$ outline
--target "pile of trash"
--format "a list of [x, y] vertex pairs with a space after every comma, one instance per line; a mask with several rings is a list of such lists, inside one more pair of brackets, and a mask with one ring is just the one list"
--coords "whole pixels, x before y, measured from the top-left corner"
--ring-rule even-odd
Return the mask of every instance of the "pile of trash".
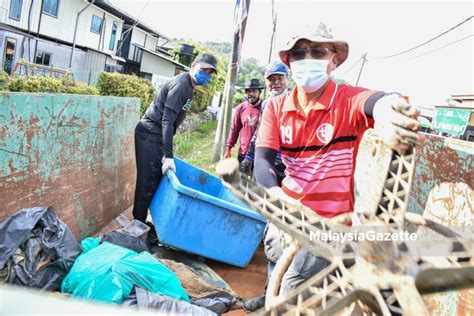
[[36, 288], [46, 291], [60, 291], [66, 295], [86, 299], [142, 309], [154, 309], [167, 314], [218, 315], [233, 309], [242, 307], [242, 299], [213, 271], [203, 262], [163, 246], [147, 242], [147, 235], [150, 227], [136, 220], [130, 221], [124, 216], [119, 216], [116, 220], [122, 227], [103, 236], [86, 238], [79, 244], [69, 228], [60, 220], [51, 207], [36, 207], [18, 211], [0, 224], [0, 282]]

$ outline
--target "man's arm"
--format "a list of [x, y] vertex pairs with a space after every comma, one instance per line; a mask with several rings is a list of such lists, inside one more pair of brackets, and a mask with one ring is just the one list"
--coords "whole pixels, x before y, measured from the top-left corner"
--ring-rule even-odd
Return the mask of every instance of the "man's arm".
[[257, 182], [265, 187], [270, 188], [278, 186], [278, 183], [276, 173], [274, 169], [277, 150], [269, 148], [260, 147], [255, 149], [255, 166], [259, 166], [254, 169], [254, 174]]
[[163, 156], [167, 158], [173, 158], [173, 147], [174, 125], [178, 113], [171, 109], [166, 106], [165, 105], [164, 109], [162, 121], [162, 132], [163, 152]]
[[163, 154], [164, 158], [173, 158], [173, 147], [174, 125], [183, 104], [185, 100], [185, 87], [179, 84], [175, 84], [170, 87], [166, 99], [163, 112], [162, 121], [162, 132]]
[[226, 150], [231, 150], [237, 141], [238, 139], [239, 133], [242, 127], [241, 118], [241, 114], [242, 106], [238, 106], [235, 111], [232, 123], [231, 128], [226, 144]]

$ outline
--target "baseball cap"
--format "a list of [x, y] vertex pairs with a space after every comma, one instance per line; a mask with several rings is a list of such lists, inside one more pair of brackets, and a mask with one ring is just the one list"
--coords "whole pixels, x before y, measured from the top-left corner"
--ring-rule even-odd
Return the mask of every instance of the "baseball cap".
[[265, 78], [267, 78], [274, 74], [278, 74], [288, 76], [289, 72], [289, 71], [288, 67], [284, 64], [280, 62], [277, 61], [272, 63], [268, 64], [265, 70]]
[[195, 58], [194, 62], [199, 64], [201, 68], [210, 68], [214, 70], [217, 74], [217, 62], [216, 58], [212, 55], [207, 53], [201, 53]]

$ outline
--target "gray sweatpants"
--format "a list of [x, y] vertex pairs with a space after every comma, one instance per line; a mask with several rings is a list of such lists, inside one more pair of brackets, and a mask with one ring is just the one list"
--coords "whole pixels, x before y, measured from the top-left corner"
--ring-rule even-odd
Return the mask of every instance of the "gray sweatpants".
[[[314, 254], [306, 248], [302, 248], [296, 255], [282, 279], [279, 296], [285, 296], [301, 284], [331, 264], [327, 260]], [[265, 253], [269, 261], [276, 262], [281, 256], [283, 252], [282, 239], [280, 232], [274, 225], [270, 223], [265, 234], [264, 245]]]

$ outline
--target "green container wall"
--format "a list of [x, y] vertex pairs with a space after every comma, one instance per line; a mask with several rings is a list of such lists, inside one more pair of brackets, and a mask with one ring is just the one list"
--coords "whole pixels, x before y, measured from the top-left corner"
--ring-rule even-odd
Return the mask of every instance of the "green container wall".
[[52, 206], [61, 219], [70, 227], [77, 237], [83, 237], [93, 233], [104, 226], [133, 203], [135, 181], [134, 128], [139, 118], [140, 100], [135, 98], [126, 98], [95, 96], [55, 94], [5, 93], [0, 93], [0, 221], [18, 209], [43, 205]]

